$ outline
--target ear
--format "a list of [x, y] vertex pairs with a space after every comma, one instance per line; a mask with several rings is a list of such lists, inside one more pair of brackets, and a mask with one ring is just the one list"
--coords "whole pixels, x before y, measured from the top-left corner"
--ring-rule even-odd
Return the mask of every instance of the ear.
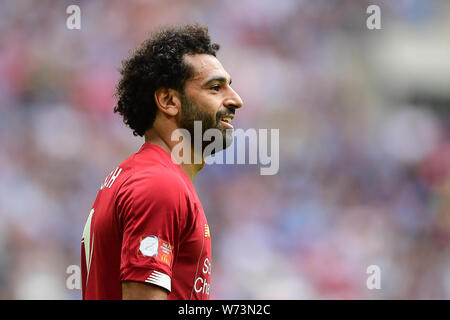
[[161, 87], [155, 91], [154, 96], [156, 104], [159, 110], [164, 114], [168, 116], [175, 116], [180, 113], [181, 109], [181, 100], [178, 91], [169, 88]]

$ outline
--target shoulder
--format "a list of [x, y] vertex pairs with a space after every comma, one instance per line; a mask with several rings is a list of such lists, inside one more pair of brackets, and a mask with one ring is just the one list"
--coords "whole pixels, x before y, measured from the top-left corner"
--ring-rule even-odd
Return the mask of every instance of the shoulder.
[[174, 205], [181, 205], [184, 199], [188, 197], [188, 189], [185, 182], [182, 178], [179, 173], [172, 169], [162, 166], [159, 166], [137, 171], [130, 175], [122, 185], [118, 193], [118, 200], [127, 202], [130, 201], [143, 205], [147, 205], [161, 203], [168, 207]]
[[171, 193], [183, 192], [187, 190], [186, 184], [178, 172], [170, 168], [160, 166], [134, 172], [124, 184], [122, 188], [133, 190], [137, 192], [145, 192], [149, 190], [157, 191], [161, 193]]

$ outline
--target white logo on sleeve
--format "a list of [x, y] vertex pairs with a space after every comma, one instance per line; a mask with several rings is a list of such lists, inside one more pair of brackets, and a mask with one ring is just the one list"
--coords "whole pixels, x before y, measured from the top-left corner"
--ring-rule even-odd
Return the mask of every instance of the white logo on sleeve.
[[158, 252], [158, 247], [159, 243], [158, 238], [157, 236], [150, 236], [143, 239], [140, 244], [140, 252], [145, 256], [149, 256], [149, 257], [153, 256], [157, 256]]

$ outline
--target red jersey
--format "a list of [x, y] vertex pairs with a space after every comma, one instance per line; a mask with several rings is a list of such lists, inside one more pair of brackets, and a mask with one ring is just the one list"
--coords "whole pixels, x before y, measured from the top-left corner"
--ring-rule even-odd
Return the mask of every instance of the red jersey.
[[177, 164], [173, 162], [170, 154], [160, 147], [147, 142], [142, 147], [108, 175], [101, 186], [86, 223], [81, 244], [82, 288], [83, 299], [122, 299], [121, 281], [130, 280], [155, 284], [169, 291], [168, 299], [210, 299], [211, 253], [211, 242], [208, 224], [201, 204], [191, 181]]

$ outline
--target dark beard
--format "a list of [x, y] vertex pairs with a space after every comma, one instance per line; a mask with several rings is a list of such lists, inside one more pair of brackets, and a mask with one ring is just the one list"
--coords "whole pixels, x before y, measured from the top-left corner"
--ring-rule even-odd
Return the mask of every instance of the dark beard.
[[213, 154], [227, 148], [227, 147], [231, 145], [233, 137], [223, 129], [219, 128], [219, 122], [222, 116], [228, 113], [224, 112], [218, 111], [215, 116], [207, 112], [202, 110], [195, 102], [189, 99], [183, 94], [181, 96], [181, 109], [180, 128], [186, 129], [190, 133], [191, 137], [191, 141], [193, 145], [195, 140], [194, 135], [194, 121], [202, 121], [202, 155], [206, 146], [214, 142], [215, 137], [212, 138], [212, 141], [203, 141], [203, 136], [206, 131], [213, 128], [221, 131], [222, 135], [222, 147], [220, 150], [214, 149], [212, 154]]

